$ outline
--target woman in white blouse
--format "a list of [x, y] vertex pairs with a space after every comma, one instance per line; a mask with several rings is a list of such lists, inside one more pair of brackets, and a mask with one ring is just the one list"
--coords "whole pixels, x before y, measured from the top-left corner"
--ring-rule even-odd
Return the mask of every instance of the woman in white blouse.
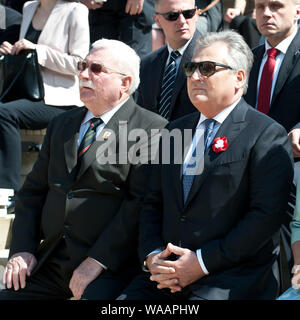
[[46, 127], [51, 119], [66, 110], [83, 105], [80, 100], [77, 73], [77, 62], [85, 57], [89, 50], [90, 41], [89, 36], [88, 9], [83, 5], [75, 1], [59, 0], [37, 0], [24, 3], [23, 16], [19, 39], [14, 45], [4, 41], [0, 47], [0, 54], [17, 54], [25, 49], [36, 49], [38, 60], [41, 67], [45, 94], [42, 101], [32, 101], [23, 99], [5, 103], [0, 103], [0, 188], [14, 189], [16, 191], [20, 188], [21, 166], [21, 141], [19, 129], [41, 129]]

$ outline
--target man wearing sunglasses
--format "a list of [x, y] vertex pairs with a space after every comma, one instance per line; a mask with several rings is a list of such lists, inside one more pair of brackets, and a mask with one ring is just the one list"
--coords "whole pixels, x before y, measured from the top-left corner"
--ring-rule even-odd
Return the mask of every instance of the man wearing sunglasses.
[[111, 300], [116, 298], [140, 268], [136, 254], [137, 240], [138, 215], [147, 180], [149, 152], [142, 161], [130, 161], [129, 156], [130, 152], [135, 146], [136, 137], [130, 141], [127, 135], [140, 129], [148, 134], [134, 150], [139, 153], [148, 142], [146, 138], [152, 139], [166, 123], [165, 119], [136, 105], [131, 95], [139, 84], [139, 58], [133, 49], [120, 41], [103, 39], [94, 43], [86, 59], [78, 64], [80, 87], [80, 96], [85, 106], [56, 118], [48, 127], [46, 137], [33, 171], [29, 174], [18, 196], [10, 250], [10, 257], [4, 273], [4, 279], [7, 289], [0, 292], [0, 299], [68, 299], [72, 296], [76, 299], [86, 299]]
[[[297, 22], [300, 17], [300, 0], [255, 0], [257, 27], [266, 40], [264, 44], [254, 49], [254, 62], [249, 81], [249, 89], [245, 97], [246, 101], [284, 126], [290, 136], [293, 143], [294, 158], [300, 157], [300, 129], [293, 130], [294, 127], [300, 127], [300, 114], [299, 110], [300, 92], [299, 87], [300, 67], [300, 33]], [[274, 56], [269, 55], [274, 51]], [[265, 72], [270, 69], [269, 74]]]
[[189, 99], [187, 94], [186, 79], [183, 68], [185, 62], [190, 61], [194, 47], [195, 39], [200, 35], [196, 30], [197, 16], [195, 4], [195, 0], [155, 0], [155, 7], [156, 12], [154, 16], [156, 22], [163, 30], [168, 44], [151, 53], [142, 59], [140, 75], [141, 79], [140, 85], [136, 93], [135, 98], [137, 102], [141, 106], [157, 113], [169, 120], [174, 120], [195, 110]]
[[[253, 50], [254, 56], [254, 62], [249, 81], [249, 88], [245, 97], [246, 101], [257, 109], [272, 118], [285, 127], [291, 141], [295, 163], [294, 169], [295, 173], [294, 178], [294, 183], [297, 183], [300, 170], [300, 110], [299, 106], [300, 98], [299, 82], [300, 74], [300, 33], [297, 22], [300, 17], [300, 0], [255, 0], [257, 26], [260, 32], [265, 38], [265, 43], [259, 46]], [[290, 233], [282, 232], [282, 236], [286, 237], [283, 242], [286, 251], [285, 256], [292, 257], [290, 245]], [[290, 287], [290, 273], [293, 262], [291, 258], [288, 258], [288, 266], [283, 270], [289, 270], [286, 274], [286, 280], [285, 288]], [[291, 213], [286, 215], [285, 226], [284, 230], [289, 230], [289, 224], [292, 219], [293, 209]], [[295, 197], [296, 188], [293, 188], [291, 199]]]
[[140, 216], [140, 237], [139, 250], [140, 260], [148, 270], [137, 277], [123, 293], [120, 298], [135, 299], [178, 299], [207, 300], [275, 299], [279, 288], [278, 273], [279, 231], [285, 212], [293, 174], [292, 151], [284, 128], [273, 120], [257, 111], [246, 103], [241, 96], [246, 92], [248, 79], [253, 59], [251, 51], [241, 36], [233, 31], [217, 32], [198, 39], [192, 60], [185, 65], [189, 98], [195, 107], [196, 112], [168, 124], [168, 130], [180, 130], [183, 137], [190, 130], [193, 134], [192, 140], [182, 151], [182, 164], [178, 166], [178, 156], [176, 152], [176, 143], [172, 144], [170, 152], [173, 158], [170, 165], [163, 165], [164, 156], [163, 139], [160, 147], [161, 163], [152, 172], [149, 187]]

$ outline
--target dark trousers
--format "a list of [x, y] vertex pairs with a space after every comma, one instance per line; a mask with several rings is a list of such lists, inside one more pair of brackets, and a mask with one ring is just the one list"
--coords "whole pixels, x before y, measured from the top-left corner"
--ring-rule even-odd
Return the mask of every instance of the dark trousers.
[[148, 300], [171, 301], [199, 300], [203, 300], [202, 298], [195, 296], [191, 290], [190, 286], [185, 287], [181, 292], [171, 293], [169, 289], [157, 289], [157, 282], [151, 281], [150, 278], [150, 273], [145, 272], [141, 272], [129, 285], [116, 300]]
[[[61, 241], [56, 248], [39, 269], [34, 272], [31, 277], [27, 278], [25, 288], [15, 291], [12, 289], [6, 289], [0, 290], [0, 300], [65, 300], [71, 298], [73, 295], [69, 287], [69, 283], [73, 272], [76, 267], [72, 266], [69, 260], [65, 243]], [[102, 272], [101, 275], [88, 285], [81, 298], [83, 300], [112, 300], [116, 299], [138, 273], [139, 266], [123, 269], [119, 274], [114, 274], [109, 271]]]
[[152, 51], [152, 27], [147, 26], [140, 23], [137, 14], [136, 16], [132, 16], [122, 11], [106, 11], [99, 9], [101, 10], [90, 10], [89, 16], [91, 43], [99, 39], [103, 38], [119, 40], [127, 44], [135, 50], [140, 57], [144, 56], [148, 53]]
[[22, 160], [21, 139], [19, 129], [29, 129], [34, 130], [46, 128], [49, 122], [56, 116], [69, 109], [74, 108], [74, 106], [59, 107], [47, 105], [42, 101], [35, 102], [23, 99], [5, 103], [0, 103], [0, 183], [0, 188], [6, 188], [18, 191], [21, 186], [21, 164]]

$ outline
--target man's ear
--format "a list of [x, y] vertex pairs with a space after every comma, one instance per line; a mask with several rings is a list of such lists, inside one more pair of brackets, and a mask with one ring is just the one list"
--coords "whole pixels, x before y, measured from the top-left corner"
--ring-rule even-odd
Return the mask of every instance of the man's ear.
[[154, 19], [158, 27], [161, 28], [161, 25], [159, 19], [159, 15], [155, 14], [154, 15]]
[[236, 88], [238, 89], [243, 88], [246, 80], [246, 75], [244, 70], [240, 69], [238, 70], [237, 70], [235, 74], [236, 84]]
[[132, 76], [125, 76], [122, 78], [122, 82], [121, 89], [122, 94], [126, 92], [128, 93], [132, 83]]

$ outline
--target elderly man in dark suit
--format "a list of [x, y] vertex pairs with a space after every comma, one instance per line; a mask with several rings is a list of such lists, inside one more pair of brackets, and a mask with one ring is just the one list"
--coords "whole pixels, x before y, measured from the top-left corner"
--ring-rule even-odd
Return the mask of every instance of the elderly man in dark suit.
[[184, 63], [191, 60], [195, 42], [195, 39], [200, 35], [196, 30], [196, 25], [198, 17], [196, 13], [195, 4], [195, 0], [155, 0], [155, 7], [156, 13], [154, 17], [158, 26], [162, 28], [166, 38], [167, 44], [151, 53], [142, 59], [140, 76], [141, 82], [135, 96], [137, 103], [143, 107], [160, 114], [168, 120], [174, 120], [195, 110], [189, 99], [187, 94], [186, 79], [183, 68]]
[[[155, 137], [167, 120], [136, 105], [131, 96], [139, 82], [139, 58], [132, 48], [119, 41], [102, 39], [93, 44], [92, 48], [85, 61], [79, 62], [80, 96], [86, 107], [70, 111], [61, 117], [57, 117], [49, 125], [42, 149], [32, 171], [28, 176], [18, 196], [15, 220], [13, 226], [9, 261], [6, 266], [4, 278], [7, 289], [0, 292], [0, 299], [66, 299], [74, 296], [75, 299], [114, 299], [135, 274], [139, 268], [136, 250], [137, 244], [137, 229], [140, 204], [144, 194], [148, 171], [148, 160], [152, 154], [145, 151], [155, 147]], [[139, 155], [142, 149], [146, 155], [139, 160]], [[141, 131], [140, 137], [136, 129]], [[152, 144], [148, 146], [148, 138]]]
[[[273, 120], [248, 105], [242, 97], [247, 87], [247, 81], [252, 62], [252, 53], [242, 37], [233, 31], [213, 33], [198, 40], [192, 61], [185, 65], [189, 97], [198, 111], [170, 123], [167, 128], [173, 132], [176, 128], [183, 136], [193, 131], [192, 143], [186, 143], [182, 154], [183, 162], [179, 165], [177, 148], [182, 144], [176, 139], [171, 140], [170, 153], [171, 164], [167, 165], [163, 160], [153, 169], [149, 188], [141, 213], [139, 254], [141, 261], [148, 270], [136, 278], [119, 298], [132, 299], [273, 299], [277, 296], [279, 287], [278, 278], [279, 229], [286, 209], [293, 173], [292, 152], [285, 129]], [[163, 134], [160, 151], [162, 160], [166, 158], [164, 153], [166, 140]]]

